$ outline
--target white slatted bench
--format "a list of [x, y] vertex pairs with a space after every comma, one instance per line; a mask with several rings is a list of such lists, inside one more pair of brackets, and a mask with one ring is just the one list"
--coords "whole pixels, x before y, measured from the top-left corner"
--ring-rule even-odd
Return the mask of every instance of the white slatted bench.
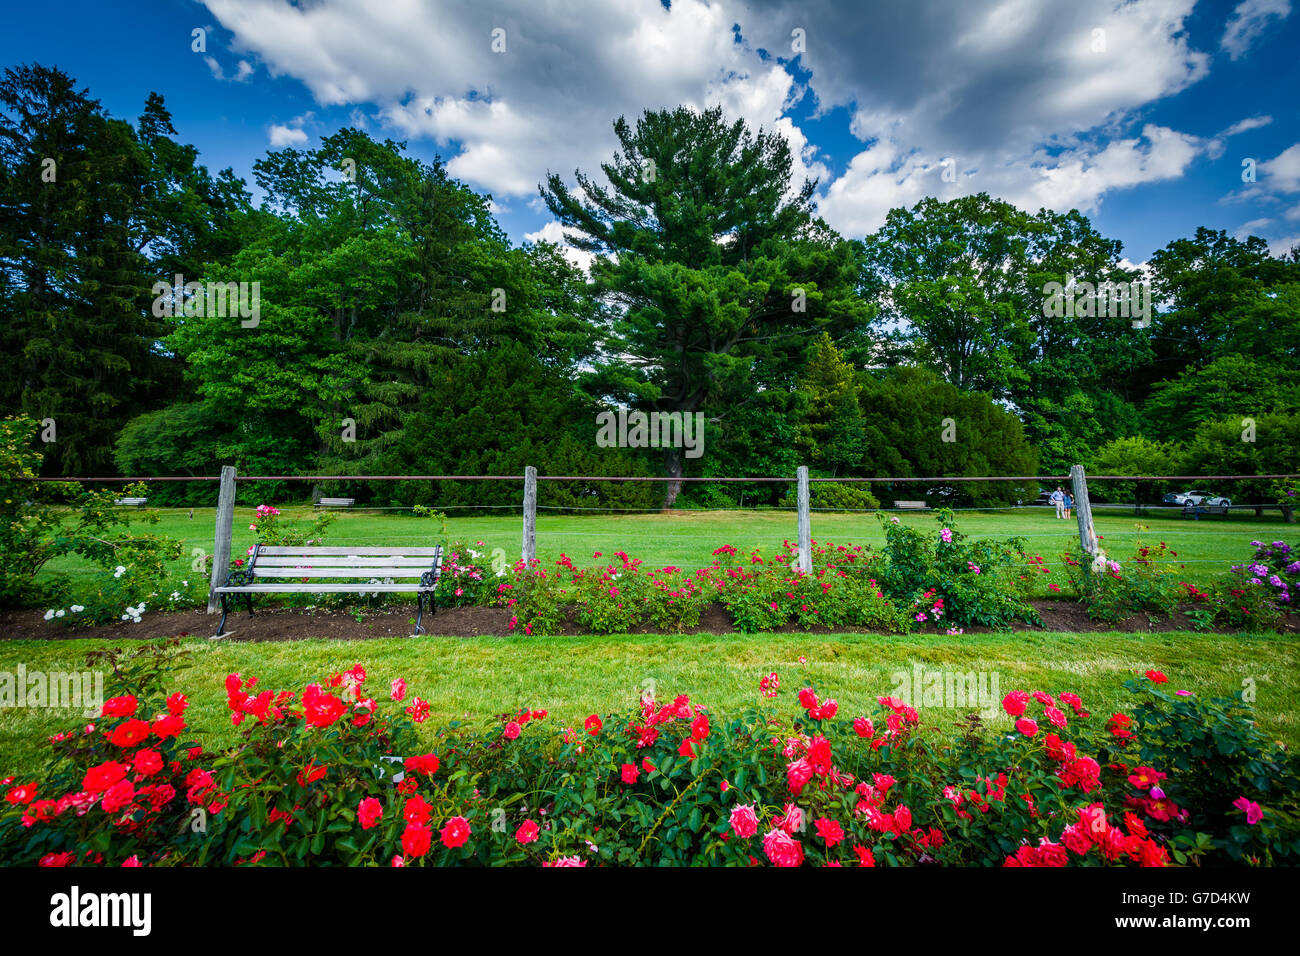
[[905, 500], [895, 500], [894, 505], [895, 509], [914, 510], [926, 510], [927, 506], [925, 501]]
[[127, 498], [116, 499], [115, 504], [119, 506], [125, 506], [142, 507], [147, 503], [147, 498], [143, 497], [125, 497]]
[[[326, 546], [265, 546], [257, 544], [246, 564], [230, 572], [224, 585], [213, 590], [221, 599], [222, 615], [217, 634], [222, 636], [228, 612], [228, 596], [243, 595], [249, 614], [253, 614], [252, 595], [262, 593], [413, 593], [417, 595], [416, 634], [421, 633], [422, 615], [426, 602], [432, 615], [437, 612], [432, 597], [441, 572], [442, 546], [405, 548]], [[383, 583], [384, 578], [409, 580], [405, 583]]]
[[334, 498], [322, 497], [315, 502], [318, 507], [352, 507], [355, 503], [355, 498]]

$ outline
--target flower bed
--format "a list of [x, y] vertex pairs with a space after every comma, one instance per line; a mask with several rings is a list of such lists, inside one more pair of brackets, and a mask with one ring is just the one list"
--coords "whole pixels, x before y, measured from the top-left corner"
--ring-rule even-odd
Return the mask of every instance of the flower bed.
[[883, 696], [872, 713], [848, 713], [801, 680], [756, 674], [756, 706], [743, 714], [717, 715], [687, 697], [644, 699], [625, 713], [589, 716], [580, 727], [554, 727], [544, 708], [514, 706], [483, 728], [453, 723], [441, 729], [431, 753], [416, 745], [413, 726], [427, 719], [428, 704], [400, 679], [383, 689], [369, 688], [363, 666], [292, 691], [261, 688], [255, 678], [232, 674], [225, 681], [230, 720], [244, 731], [242, 743], [223, 753], [207, 753], [185, 742], [187, 701], [166, 691], [176, 646], [105, 655], [120, 685], [98, 721], [54, 737], [52, 762], [37, 780], [5, 780], [0, 825], [0, 862], [23, 865], [658, 865], [1057, 865], [1283, 864], [1300, 858], [1297, 762], [1259, 734], [1240, 700], [1201, 700], [1154, 670], [1126, 685], [1137, 701], [1128, 712], [1093, 716], [1077, 693], [1012, 690], [1001, 703], [1016, 729], [995, 732], [973, 715], [955, 735], [925, 725], [922, 712], [902, 700]]

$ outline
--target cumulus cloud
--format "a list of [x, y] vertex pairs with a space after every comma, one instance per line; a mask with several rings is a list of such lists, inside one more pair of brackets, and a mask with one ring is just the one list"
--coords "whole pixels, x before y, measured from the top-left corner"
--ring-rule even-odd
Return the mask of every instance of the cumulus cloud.
[[1244, 55], [1258, 38], [1263, 35], [1273, 20], [1285, 19], [1290, 13], [1290, 0], [1243, 0], [1234, 9], [1228, 20], [1220, 45], [1234, 62]]
[[268, 129], [269, 140], [271, 148], [276, 149], [291, 146], [301, 146], [307, 142], [308, 136], [303, 127], [306, 122], [312, 118], [313, 113], [309, 112], [292, 119], [286, 124], [271, 124]]
[[214, 78], [220, 81], [245, 82], [252, 76], [254, 69], [251, 63], [246, 60], [240, 60], [237, 65], [235, 73], [227, 78], [222, 67], [217, 59], [210, 55], [206, 55], [204, 60]]
[[569, 261], [585, 272], [590, 266], [596, 255], [592, 253], [572, 247], [566, 241], [563, 228], [558, 221], [550, 220], [539, 230], [525, 234], [524, 239], [530, 242], [544, 241], [558, 246]]
[[[446, 153], [450, 172], [499, 198], [526, 197], [535, 211], [537, 185], [549, 172], [593, 171], [616, 147], [610, 123], [619, 114], [634, 119], [644, 109], [721, 104], [729, 114], [779, 132], [792, 146], [796, 176], [821, 180], [820, 210], [831, 225], [854, 236], [878, 227], [888, 209], [934, 195], [944, 198], [983, 189], [1029, 207], [1096, 209], [1109, 191], [1181, 176], [1195, 157], [1216, 146], [1159, 124], [1133, 129], [1143, 109], [1196, 83], [1208, 72], [1209, 55], [1191, 48], [1184, 25], [1195, 0], [1002, 0], [991, 7], [954, 0], [857, 8], [830, 0], [675, 0], [667, 10], [658, 0], [574, 0], [558, 9], [529, 0], [508, 0], [487, 12], [472, 0], [445, 1], [435, 10], [418, 0], [363, 5], [327, 0], [302, 5], [280, 0], [204, 0], [240, 53], [251, 56], [274, 76], [289, 75], [304, 83], [320, 104], [369, 109], [374, 118], [408, 139], [431, 139]], [[825, 155], [789, 114], [796, 104], [810, 105], [818, 116], [842, 106], [862, 147], [836, 179]], [[942, 177], [944, 159], [960, 174], [950, 183]], [[1245, 119], [1221, 137], [1253, 128]]]

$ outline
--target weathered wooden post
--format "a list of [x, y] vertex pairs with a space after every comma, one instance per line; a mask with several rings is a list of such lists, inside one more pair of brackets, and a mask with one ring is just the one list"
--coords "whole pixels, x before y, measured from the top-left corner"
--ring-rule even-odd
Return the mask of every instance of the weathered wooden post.
[[223, 585], [229, 568], [236, 486], [236, 468], [228, 465], [221, 468], [220, 485], [215, 524], [214, 549], [212, 557], [211, 584], [207, 608], [209, 614], [217, 612], [219, 601], [214, 589]]
[[532, 466], [526, 466], [524, 478], [522, 557], [526, 564], [532, 562], [536, 557], [536, 529], [537, 483], [537, 469]]
[[1098, 544], [1094, 528], [1084, 468], [1080, 465], [1073, 465], [1070, 470], [1072, 491], [1078, 524], [1081, 549], [1086, 555], [1095, 556], [1098, 550]]
[[797, 472], [798, 542], [798, 568], [805, 573], [810, 574], [812, 570], [809, 478], [808, 467], [799, 465]]

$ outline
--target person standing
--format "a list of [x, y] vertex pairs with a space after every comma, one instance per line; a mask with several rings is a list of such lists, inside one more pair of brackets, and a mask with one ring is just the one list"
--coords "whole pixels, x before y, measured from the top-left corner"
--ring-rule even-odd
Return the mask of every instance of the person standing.
[[1064, 506], [1064, 517], [1068, 520], [1071, 516], [1071, 510], [1073, 506], [1073, 500], [1072, 496], [1069, 492], [1065, 492], [1063, 504]]
[[1064, 504], [1065, 496], [1062, 488], [1058, 486], [1048, 499], [1055, 505], [1055, 516], [1059, 519], [1064, 517]]

